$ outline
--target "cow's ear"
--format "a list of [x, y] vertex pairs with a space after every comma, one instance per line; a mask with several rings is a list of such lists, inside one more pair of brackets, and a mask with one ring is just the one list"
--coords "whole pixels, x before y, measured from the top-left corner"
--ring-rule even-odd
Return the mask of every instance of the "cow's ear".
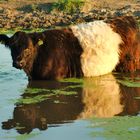
[[44, 40], [43, 36], [39, 33], [35, 33], [31, 35], [31, 36], [33, 43], [34, 46], [42, 46], [44, 44]]
[[3, 34], [0, 34], [0, 43], [5, 44], [3, 45], [8, 46], [9, 42], [9, 38], [10, 39], [7, 35]]

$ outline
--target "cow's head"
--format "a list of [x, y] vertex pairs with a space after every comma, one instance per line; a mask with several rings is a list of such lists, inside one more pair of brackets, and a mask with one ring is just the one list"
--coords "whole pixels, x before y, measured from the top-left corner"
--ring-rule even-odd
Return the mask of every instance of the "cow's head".
[[7, 47], [11, 50], [11, 54], [13, 62], [13, 65], [15, 68], [27, 70], [27, 71], [32, 67], [33, 63], [34, 60], [37, 52], [38, 45], [38, 41], [36, 37], [36, 34], [38, 33], [30, 34], [23, 32], [16, 32], [13, 36], [9, 37], [5, 35], [1, 34], [0, 37], [0, 42], [2, 42]]

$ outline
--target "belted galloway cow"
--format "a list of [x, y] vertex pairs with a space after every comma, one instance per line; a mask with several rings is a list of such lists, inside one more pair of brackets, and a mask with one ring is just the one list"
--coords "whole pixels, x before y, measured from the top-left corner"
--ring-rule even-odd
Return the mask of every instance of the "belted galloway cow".
[[0, 34], [0, 40], [6, 47], [10, 49], [14, 67], [19, 69], [23, 69], [27, 75], [29, 79], [36, 80], [45, 80], [66, 78], [73, 77], [90, 77], [103, 75], [109, 73], [113, 71], [122, 72], [133, 72], [140, 69], [140, 35], [138, 26], [134, 18], [130, 16], [123, 17], [119, 17], [103, 21], [95, 21], [87, 23], [83, 23], [59, 29], [54, 29], [48, 30], [41, 32], [28, 33], [20, 31], [16, 32], [13, 36], [9, 37], [3, 34]]

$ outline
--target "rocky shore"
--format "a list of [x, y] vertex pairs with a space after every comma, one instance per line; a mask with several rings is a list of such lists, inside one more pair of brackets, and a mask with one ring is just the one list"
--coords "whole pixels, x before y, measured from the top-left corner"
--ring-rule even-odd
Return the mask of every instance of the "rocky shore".
[[75, 24], [83, 22], [87, 22], [95, 20], [99, 20], [103, 19], [112, 18], [117, 16], [128, 15], [134, 16], [139, 23], [140, 23], [140, 4], [139, 2], [137, 6], [127, 5], [124, 6], [116, 9], [112, 9], [108, 7], [104, 8], [95, 8], [86, 13], [87, 12], [79, 12], [79, 11], [72, 14], [70, 14], [62, 12], [58, 11], [60, 12], [54, 10], [50, 12], [43, 10], [37, 10], [37, 9], [31, 12], [27, 12], [20, 10], [16, 10], [5, 8], [7, 9], [1, 8], [0, 9], [0, 30], [2, 29], [9, 30], [24, 29], [28, 30], [39, 29], [45, 29], [52, 28], [58, 26], [65, 26], [73, 24]]

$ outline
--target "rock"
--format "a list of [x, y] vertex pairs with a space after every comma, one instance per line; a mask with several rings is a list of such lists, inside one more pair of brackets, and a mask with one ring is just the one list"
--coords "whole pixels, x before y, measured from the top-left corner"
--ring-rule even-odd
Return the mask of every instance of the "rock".
[[116, 11], [115, 13], [114, 11], [114, 16], [123, 16], [123, 13], [120, 11]]
[[131, 5], [127, 5], [125, 6], [119, 9], [122, 10], [127, 10], [131, 9]]
[[136, 11], [132, 13], [134, 14], [133, 15], [137, 17], [140, 17], [140, 11]]
[[0, 8], [0, 13], [3, 13], [4, 11], [4, 10], [1, 6]]
[[0, 28], [1, 28], [5, 27], [1, 24], [0, 23]]
[[87, 22], [93, 21], [94, 18], [93, 17], [88, 15], [89, 16], [84, 17], [84, 20]]

